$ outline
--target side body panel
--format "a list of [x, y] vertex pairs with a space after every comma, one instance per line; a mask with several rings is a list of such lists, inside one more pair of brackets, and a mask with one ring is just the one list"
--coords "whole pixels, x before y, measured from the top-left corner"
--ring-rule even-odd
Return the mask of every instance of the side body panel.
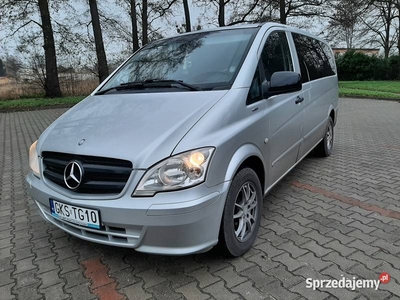
[[269, 119], [270, 138], [269, 142], [270, 146], [269, 149], [270, 163], [269, 167], [270, 175], [269, 185], [271, 185], [296, 163], [298, 155], [299, 147], [303, 137], [302, 130], [304, 122], [304, 111], [301, 104], [295, 104], [296, 99], [301, 93], [294, 93], [292, 94], [282, 95], [271, 98], [267, 100], [267, 104]]
[[[329, 115], [332, 110], [335, 110], [335, 116], [338, 109], [338, 81], [337, 74], [330, 76], [321, 78], [303, 83], [304, 99], [305, 97], [304, 108], [305, 121], [303, 131], [303, 140], [300, 147], [298, 159], [302, 159], [312, 148], [318, 144], [324, 136]], [[289, 32], [298, 33], [319, 41], [325, 44], [323, 41], [302, 31], [294, 29], [289, 29]], [[293, 41], [292, 34], [290, 34], [293, 48], [296, 53], [296, 47]], [[300, 74], [300, 63], [299, 59], [295, 59], [298, 66]], [[329, 48], [330, 53], [333, 58], [333, 54]], [[335, 72], [336, 70], [336, 66], [334, 66]], [[332, 63], [335, 64], [334, 60]]]
[[[297, 97], [304, 97], [304, 91], [300, 91], [294, 93], [278, 95], [269, 98], [265, 100], [267, 105], [270, 136], [268, 152], [263, 154], [269, 157], [268, 171], [269, 175], [268, 187], [272, 185], [279, 179], [296, 163], [300, 146], [303, 136], [304, 114], [303, 103], [296, 104]], [[297, 62], [297, 56], [292, 42], [290, 38], [290, 34], [286, 34], [291, 53], [294, 71], [299, 73]], [[272, 28], [265, 36], [265, 40], [276, 29]]]
[[329, 77], [320, 79], [307, 84], [311, 84], [311, 89], [309, 101], [305, 107], [305, 114], [304, 141], [300, 149], [299, 157], [303, 156], [322, 139], [325, 133], [327, 121], [330, 113], [330, 109], [337, 99], [337, 80], [336, 76]]

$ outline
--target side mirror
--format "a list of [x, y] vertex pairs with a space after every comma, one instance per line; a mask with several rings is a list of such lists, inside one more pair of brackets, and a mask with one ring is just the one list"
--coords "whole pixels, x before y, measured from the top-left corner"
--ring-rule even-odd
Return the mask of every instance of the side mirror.
[[277, 72], [273, 73], [271, 79], [270, 84], [268, 90], [268, 95], [271, 96], [281, 94], [296, 92], [302, 90], [302, 84], [301, 75], [295, 72], [285, 71]]

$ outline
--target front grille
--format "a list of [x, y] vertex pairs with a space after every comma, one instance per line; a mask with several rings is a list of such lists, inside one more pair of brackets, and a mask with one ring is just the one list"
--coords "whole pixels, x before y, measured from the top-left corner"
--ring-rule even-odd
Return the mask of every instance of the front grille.
[[45, 178], [64, 188], [69, 189], [64, 182], [64, 171], [69, 162], [73, 161], [77, 161], [82, 165], [84, 172], [81, 184], [74, 192], [78, 193], [93, 194], [118, 194], [123, 190], [132, 171], [132, 163], [129, 161], [117, 159], [92, 156], [78, 155], [53, 152], [43, 152], [42, 154], [44, 167], [43, 174]]

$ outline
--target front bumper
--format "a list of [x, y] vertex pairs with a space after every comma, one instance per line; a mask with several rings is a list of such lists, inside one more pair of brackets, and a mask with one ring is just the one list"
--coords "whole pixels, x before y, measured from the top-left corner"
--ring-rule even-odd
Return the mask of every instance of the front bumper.
[[[26, 178], [29, 193], [36, 203], [43, 218], [70, 234], [82, 239], [103, 244], [124, 247], [133, 248], [138, 251], [149, 253], [171, 255], [180, 255], [203, 252], [208, 250], [218, 242], [219, 229], [227, 192], [230, 183], [226, 182], [214, 187], [208, 187], [204, 184], [189, 189], [173, 192], [159, 193], [152, 197], [132, 198], [129, 189], [118, 198], [105, 200], [94, 197], [90, 200], [86, 195], [84, 199], [77, 199], [76, 195], [70, 197], [53, 189], [41, 179], [37, 178], [30, 172]], [[65, 203], [100, 210], [102, 228], [98, 230], [66, 222], [53, 217], [50, 212], [49, 198]]]

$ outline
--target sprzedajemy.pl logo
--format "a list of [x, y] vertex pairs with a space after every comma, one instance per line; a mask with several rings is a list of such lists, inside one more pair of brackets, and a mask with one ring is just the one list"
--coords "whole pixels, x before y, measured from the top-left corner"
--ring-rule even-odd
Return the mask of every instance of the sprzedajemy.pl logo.
[[343, 288], [351, 290], [362, 289], [375, 288], [373, 289], [378, 290], [380, 284], [385, 284], [389, 283], [391, 278], [389, 274], [385, 272], [380, 274], [379, 279], [375, 280], [371, 279], [359, 279], [355, 277], [351, 279], [347, 278], [342, 275], [341, 279], [320, 279], [306, 278], [306, 288], [315, 290], [320, 289], [332, 289]]

